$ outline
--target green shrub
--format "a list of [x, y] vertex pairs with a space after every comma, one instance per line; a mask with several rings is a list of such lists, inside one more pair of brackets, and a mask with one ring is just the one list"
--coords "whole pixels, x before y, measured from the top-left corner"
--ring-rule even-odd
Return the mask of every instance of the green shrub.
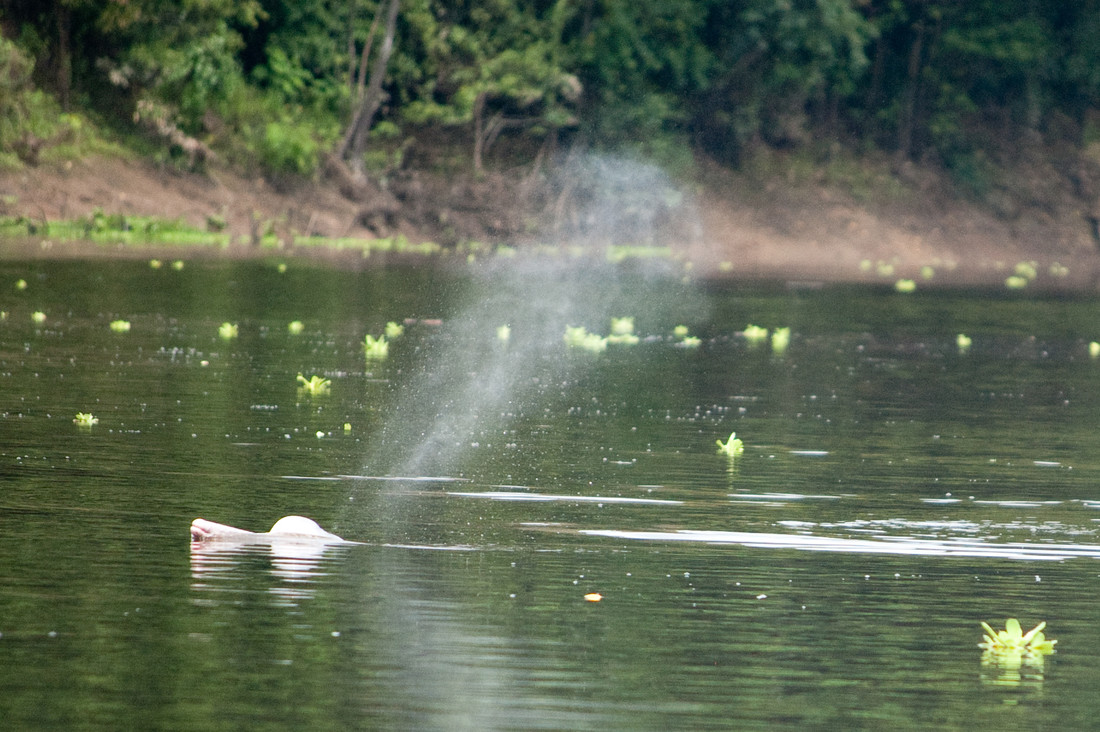
[[319, 158], [319, 144], [305, 125], [288, 122], [269, 122], [266, 126], [260, 147], [261, 163], [271, 173], [310, 176], [317, 169]]

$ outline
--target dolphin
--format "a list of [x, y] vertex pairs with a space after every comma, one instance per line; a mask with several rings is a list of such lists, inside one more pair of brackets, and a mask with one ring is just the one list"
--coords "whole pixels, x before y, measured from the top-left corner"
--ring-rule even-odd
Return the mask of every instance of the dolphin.
[[301, 516], [287, 516], [278, 520], [267, 533], [254, 532], [211, 521], [198, 517], [191, 523], [190, 532], [192, 542], [224, 541], [242, 543], [267, 543], [277, 541], [282, 542], [286, 541], [308, 543], [337, 544], [352, 544], [359, 543], [345, 540], [338, 536], [324, 530], [314, 520]]

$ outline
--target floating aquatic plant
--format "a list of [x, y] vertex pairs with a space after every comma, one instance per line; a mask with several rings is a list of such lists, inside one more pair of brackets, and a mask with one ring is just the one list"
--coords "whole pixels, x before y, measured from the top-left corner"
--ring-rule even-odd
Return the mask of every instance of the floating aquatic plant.
[[957, 349], [962, 353], [968, 351], [972, 343], [972, 339], [965, 334], [961, 333], [957, 335], [956, 340]]
[[997, 631], [984, 621], [980, 621], [985, 633], [983, 640], [979, 645], [994, 660], [1018, 666], [1025, 656], [1038, 657], [1054, 653], [1055, 640], [1048, 640], [1043, 633], [1046, 623], [1041, 622], [1027, 633], [1023, 633], [1019, 620], [1010, 617], [1005, 623], [1005, 630]]
[[567, 346], [574, 347], [580, 347], [584, 339], [588, 333], [587, 329], [583, 326], [566, 326], [565, 332], [563, 338]]
[[98, 423], [99, 420], [91, 413], [78, 412], [73, 420], [79, 427], [90, 427]]
[[1088, 344], [1088, 352], [1091, 358], [1095, 359], [1100, 357], [1100, 342], [1093, 341]]
[[21, 291], [27, 289], [28, 285], [27, 281], [21, 278], [16, 281], [15, 286], [16, 289]]
[[184, 269], [185, 265], [184, 261], [180, 260], [176, 260], [172, 262], [172, 268], [177, 271], [181, 271]]
[[238, 325], [229, 322], [225, 322], [219, 326], [218, 333], [219, 337], [225, 340], [229, 340], [238, 337], [239, 332]]
[[1005, 284], [1008, 289], [1023, 289], [1028, 285], [1029, 281], [1027, 278], [1017, 275], [1006, 277]]
[[929, 265], [924, 265], [921, 269], [921, 274], [922, 278], [926, 280], [930, 280], [934, 278], [935, 272], [934, 268]]
[[376, 338], [367, 333], [363, 342], [364, 354], [367, 359], [382, 360], [388, 358], [388, 349], [389, 343], [384, 335]]
[[677, 325], [673, 330], [673, 335], [677, 338], [684, 338], [688, 337], [690, 331], [687, 325]]
[[511, 328], [509, 325], [505, 324], [500, 326], [496, 329], [496, 336], [499, 342], [505, 343], [510, 340]]
[[741, 335], [751, 344], [758, 344], [763, 341], [768, 337], [768, 330], [765, 328], [757, 326], [752, 324], [748, 324]]
[[634, 333], [634, 317], [611, 318], [611, 335], [616, 336], [630, 335]]
[[112, 331], [118, 333], [125, 333], [130, 331], [131, 325], [129, 321], [118, 319], [111, 322], [109, 326]]
[[161, 268], [162, 264], [161, 260], [157, 259], [151, 259], [149, 262], [149, 267], [155, 270]]
[[1037, 262], [1031, 261], [1027, 261], [1025, 262], [1020, 262], [1015, 265], [1015, 274], [1020, 277], [1030, 280], [1037, 278]]
[[773, 351], [777, 353], [783, 353], [789, 345], [790, 339], [790, 327], [777, 328], [772, 334], [771, 343]]
[[295, 320], [288, 323], [287, 329], [291, 335], [297, 335], [301, 334], [304, 330], [304, 324], [299, 320]]
[[587, 331], [583, 326], [567, 326], [565, 334], [563, 338], [566, 344], [572, 348], [578, 348], [595, 353], [606, 351], [609, 339]]
[[301, 384], [301, 389], [311, 395], [317, 395], [329, 393], [331, 385], [331, 380], [313, 374], [308, 380], [299, 372], [297, 379]]
[[691, 349], [698, 348], [701, 344], [702, 340], [698, 337], [690, 336], [686, 336], [677, 344], [681, 347]]
[[622, 345], [636, 345], [640, 340], [638, 336], [632, 333], [626, 333], [624, 334], [612, 334], [605, 338], [606, 343]]
[[731, 458], [741, 455], [744, 451], [744, 445], [742, 440], [736, 437], [736, 433], [732, 431], [727, 441], [724, 444], [720, 439], [716, 441], [719, 451]]
[[900, 293], [913, 293], [916, 289], [916, 282], [912, 279], [898, 279], [895, 284], [895, 290]]
[[404, 326], [394, 321], [391, 321], [386, 324], [384, 332], [384, 336], [392, 340], [401, 337], [404, 333]]
[[37, 311], [31, 314], [31, 318], [34, 323], [39, 324], [45, 323], [47, 317], [45, 313], [41, 311]]

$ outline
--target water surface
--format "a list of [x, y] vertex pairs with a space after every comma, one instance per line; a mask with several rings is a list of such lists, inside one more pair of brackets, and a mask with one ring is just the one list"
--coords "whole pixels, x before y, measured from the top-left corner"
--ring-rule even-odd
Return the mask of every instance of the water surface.
[[[695, 729], [1089, 728], [1099, 669], [1094, 657], [1100, 521], [1097, 364], [1086, 351], [1100, 332], [1095, 301], [990, 297], [984, 293], [899, 294], [837, 287], [810, 291], [694, 283], [629, 268], [568, 270], [550, 261], [464, 271], [392, 269], [353, 273], [264, 263], [200, 264], [152, 269], [145, 263], [2, 263], [0, 270], [0, 622], [0, 713], [14, 728]], [[190, 547], [186, 527], [197, 516], [262, 532], [285, 514], [304, 514], [360, 545], [307, 551], [287, 546]], [[1007, 617], [1047, 624], [1058, 653], [1018, 669], [982, 665], [980, 620], [1002, 627]], [[633, 316], [639, 342], [594, 353], [565, 347], [567, 324], [607, 336], [613, 316]], [[791, 346], [781, 353], [737, 335], [748, 324], [792, 328]], [[383, 361], [366, 361], [360, 343], [392, 321], [406, 324]], [[299, 391], [297, 373], [331, 379], [328, 395]], [[736, 430], [745, 453], [731, 461], [715, 447]], [[686, 348], [672, 330], [684, 324], [701, 343]], [[91, 428], [72, 423], [78, 410], [99, 418]], [[223, 321], [239, 325], [236, 339], [218, 337]], [[131, 322], [126, 334], [108, 328], [116, 318]], [[960, 332], [974, 340], [964, 353], [955, 344]]]

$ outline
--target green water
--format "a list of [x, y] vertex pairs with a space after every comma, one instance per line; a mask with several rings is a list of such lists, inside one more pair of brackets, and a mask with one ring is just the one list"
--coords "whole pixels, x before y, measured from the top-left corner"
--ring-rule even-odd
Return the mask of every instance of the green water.
[[[138, 263], [1, 263], [0, 272], [0, 553], [0, 716], [11, 729], [1066, 729], [1094, 727], [1100, 543], [1099, 362], [1088, 358], [1087, 343], [1100, 337], [1098, 303], [960, 293], [903, 295], [841, 288], [812, 291], [705, 285], [623, 268], [565, 269], [550, 261], [466, 270], [336, 272], [299, 265], [187, 263], [181, 271]], [[305, 514], [360, 546], [189, 546], [188, 525], [197, 516], [262, 532], [286, 514]], [[1058, 653], [1018, 668], [982, 664], [980, 620], [1002, 627], [1007, 617], [1047, 624]], [[607, 335], [611, 316], [633, 316], [640, 342], [593, 353], [565, 347], [567, 324]], [[384, 362], [363, 359], [362, 337], [408, 319]], [[793, 329], [784, 354], [736, 335], [748, 324]], [[329, 394], [299, 392], [296, 374], [330, 378]], [[746, 452], [733, 462], [715, 447], [736, 430]], [[683, 348], [671, 332], [682, 323], [702, 342]], [[238, 338], [220, 339], [221, 323], [237, 323]], [[76, 412], [94, 413], [97, 425], [74, 425]], [[955, 345], [959, 332], [974, 339], [966, 353]], [[131, 322], [129, 333], [111, 332], [116, 318]]]

